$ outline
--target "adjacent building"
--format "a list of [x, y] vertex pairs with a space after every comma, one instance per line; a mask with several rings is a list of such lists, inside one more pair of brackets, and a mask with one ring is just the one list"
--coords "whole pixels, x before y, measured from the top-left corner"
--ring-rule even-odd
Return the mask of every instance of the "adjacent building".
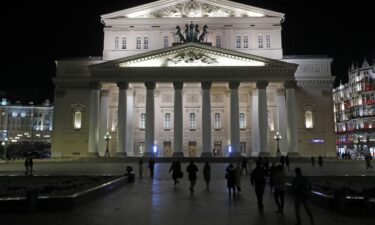
[[360, 157], [370, 154], [375, 157], [375, 66], [371, 65], [365, 60], [361, 66], [352, 66], [348, 72], [349, 80], [347, 84], [342, 84], [333, 90], [334, 109], [335, 121], [335, 130], [337, 135], [336, 146], [337, 154], [349, 153], [353, 157]]
[[[226, 0], [160, 0], [143, 5], [100, 16], [104, 27], [104, 47], [102, 56], [83, 59], [65, 59], [57, 61], [57, 74], [55, 80], [55, 99], [52, 153], [54, 157], [89, 156], [105, 155], [108, 143], [110, 156], [154, 155], [161, 156], [241, 156], [276, 155], [277, 145], [274, 135], [278, 132], [283, 136], [279, 143], [281, 154], [298, 155], [335, 155], [335, 146], [332, 95], [331, 59], [324, 56], [283, 56], [281, 29], [285, 14]], [[113, 138], [106, 140], [107, 133]]]

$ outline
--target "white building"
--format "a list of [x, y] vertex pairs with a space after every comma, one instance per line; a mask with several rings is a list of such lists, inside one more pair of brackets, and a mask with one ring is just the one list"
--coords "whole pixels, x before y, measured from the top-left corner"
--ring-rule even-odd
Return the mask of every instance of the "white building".
[[280, 150], [283, 154], [298, 155], [335, 155], [335, 145], [332, 100], [332, 80], [330, 66], [332, 59], [324, 57], [300, 56], [283, 56], [281, 32], [285, 14], [225, 0], [161, 0], [100, 16], [105, 27], [103, 57], [57, 61], [54, 133], [52, 147], [53, 157], [105, 155], [106, 146], [104, 135], [109, 132], [113, 138], [108, 142], [111, 155], [123, 156], [128, 155], [188, 156], [231, 155], [275, 155], [277, 146], [274, 136], [278, 131], [281, 135]]

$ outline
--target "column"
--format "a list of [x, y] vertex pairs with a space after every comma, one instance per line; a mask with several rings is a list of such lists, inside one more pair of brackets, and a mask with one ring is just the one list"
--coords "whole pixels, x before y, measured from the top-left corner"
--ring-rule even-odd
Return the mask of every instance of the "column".
[[99, 101], [100, 91], [101, 85], [98, 83], [92, 83], [91, 85], [90, 102], [89, 123], [89, 135], [88, 152], [88, 156], [98, 156], [98, 149], [99, 127]]
[[295, 94], [296, 82], [294, 81], [287, 81], [283, 84], [286, 90], [286, 100], [287, 122], [287, 137], [288, 155], [294, 156], [298, 156], [299, 155], [298, 142], [297, 130], [296, 111], [296, 105]]
[[99, 133], [99, 151], [98, 151], [100, 156], [104, 156], [105, 155], [106, 147], [106, 142], [104, 139], [105, 134], [108, 132], [108, 115], [109, 99], [109, 95], [108, 97], [109, 92], [106, 90], [101, 90], [100, 95], [100, 104]]
[[231, 82], [229, 83], [230, 91], [230, 121], [231, 127], [230, 125], [231, 131], [231, 151], [230, 156], [233, 157], [241, 156], [240, 147], [240, 139], [239, 118], [239, 107], [238, 92], [238, 88], [240, 84], [240, 82], [236, 81], [235, 82]]
[[258, 90], [258, 118], [259, 124], [258, 122], [259, 129], [258, 127], [259, 135], [259, 155], [262, 156], [269, 156], [270, 154], [268, 148], [268, 117], [267, 102], [267, 98], [266, 89], [268, 85], [268, 81], [260, 81], [256, 83], [256, 86]]
[[277, 92], [277, 100], [278, 120], [278, 131], [282, 137], [282, 138], [279, 142], [280, 152], [283, 154], [287, 153], [287, 121], [286, 106], [285, 89], [278, 89]]
[[255, 156], [255, 157], [259, 155], [259, 148], [260, 150], [259, 143], [259, 124], [258, 107], [259, 109], [258, 102], [258, 91], [259, 90], [256, 89], [252, 90], [252, 103], [251, 107], [252, 115], [252, 124], [251, 129], [252, 143], [252, 147], [251, 156]]
[[126, 134], [126, 155], [135, 155], [134, 150], [134, 98], [135, 94], [133, 89], [128, 89], [127, 96], [127, 111]]
[[204, 157], [210, 157], [212, 156], [211, 147], [211, 108], [210, 91], [212, 84], [212, 82], [203, 82], [201, 83], [202, 91], [202, 151], [201, 156]]
[[119, 82], [117, 84], [119, 88], [118, 107], [118, 121], [117, 142], [117, 148], [116, 155], [119, 156], [126, 156], [126, 137], [127, 131], [126, 133], [127, 119], [127, 92], [128, 86], [129, 86], [127, 82]]
[[155, 120], [154, 116], [155, 112], [154, 103], [154, 91], [156, 86], [155, 82], [145, 82], [146, 89], [146, 125], [145, 134], [146, 150], [144, 155], [147, 156], [153, 156], [154, 154], [153, 150], [154, 144], [155, 124]]
[[183, 106], [182, 101], [183, 103], [182, 94], [183, 82], [173, 82], [174, 90], [174, 149], [173, 156], [176, 157], [182, 157], [184, 156], [183, 151]]

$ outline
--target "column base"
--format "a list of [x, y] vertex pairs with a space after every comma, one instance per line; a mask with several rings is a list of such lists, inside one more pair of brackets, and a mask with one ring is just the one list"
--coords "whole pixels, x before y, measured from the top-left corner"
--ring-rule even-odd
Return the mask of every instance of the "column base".
[[86, 156], [89, 157], [99, 157], [99, 154], [96, 152], [88, 152]]
[[229, 154], [229, 157], [241, 157], [241, 155], [242, 157], [241, 152], [233, 152]]
[[184, 157], [184, 153], [182, 152], [173, 152], [173, 157]]
[[143, 157], [155, 157], [155, 154], [151, 152], [145, 152], [143, 155]]
[[259, 152], [258, 156], [263, 157], [271, 157], [271, 156], [270, 152]]
[[201, 155], [201, 157], [213, 157], [213, 156], [212, 152], [202, 152]]
[[113, 153], [113, 157], [126, 157], [127, 155], [127, 153], [125, 152], [115, 152], [117, 153]]
[[300, 154], [297, 152], [289, 152], [286, 154], [290, 157], [300, 157]]

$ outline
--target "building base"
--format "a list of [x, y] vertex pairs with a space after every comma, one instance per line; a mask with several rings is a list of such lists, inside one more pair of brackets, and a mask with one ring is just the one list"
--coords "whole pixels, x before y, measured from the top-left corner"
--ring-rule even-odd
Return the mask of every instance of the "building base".
[[263, 157], [271, 157], [271, 156], [270, 152], [259, 152], [258, 156]]
[[126, 157], [127, 155], [127, 153], [125, 152], [115, 152], [117, 153], [113, 153], [113, 157], [120, 157], [118, 158], [122, 157]]
[[182, 152], [174, 152], [173, 155], [173, 157], [184, 157], [184, 153]]
[[212, 152], [202, 152], [201, 155], [201, 157], [212, 157], [213, 156]]
[[99, 157], [99, 154], [96, 152], [88, 152], [87, 155], [87, 157]]
[[300, 154], [297, 152], [289, 152], [288, 151], [287, 156], [292, 157], [300, 157]]
[[143, 157], [155, 157], [155, 154], [151, 152], [145, 152], [143, 155]]
[[229, 154], [229, 157], [242, 157], [241, 152], [233, 152]]

